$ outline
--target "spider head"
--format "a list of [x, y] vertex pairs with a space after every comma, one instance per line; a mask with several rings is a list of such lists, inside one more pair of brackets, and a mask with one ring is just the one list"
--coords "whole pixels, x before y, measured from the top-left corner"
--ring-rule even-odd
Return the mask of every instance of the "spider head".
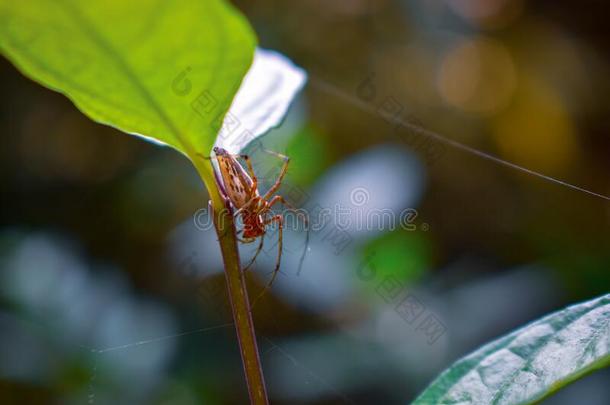
[[223, 148], [216, 146], [213, 148], [213, 152], [217, 155], [220, 156], [224, 156], [229, 155], [228, 151]]

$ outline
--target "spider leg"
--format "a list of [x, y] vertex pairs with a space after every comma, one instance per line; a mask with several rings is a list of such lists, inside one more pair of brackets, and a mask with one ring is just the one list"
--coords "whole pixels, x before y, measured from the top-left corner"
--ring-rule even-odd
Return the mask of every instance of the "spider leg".
[[266, 209], [268, 210], [272, 206], [278, 203], [281, 203], [289, 209], [297, 213], [297, 216], [301, 216], [305, 226], [306, 234], [305, 246], [303, 252], [299, 261], [299, 264], [297, 272], [297, 276], [300, 275], [302, 267], [309, 245], [310, 230], [309, 225], [309, 220], [307, 215], [305, 212], [297, 210], [294, 206], [286, 201], [283, 196], [277, 195], [272, 198], [269, 202]]
[[253, 307], [271, 287], [279, 271], [281, 261], [283, 241], [283, 217], [280, 215], [276, 215], [271, 218], [264, 223], [269, 224], [274, 222], [278, 222], [278, 254], [275, 267], [271, 278], [263, 290], [253, 302], [252, 307]]
[[299, 211], [299, 210], [287, 201], [286, 201], [284, 197], [280, 195], [276, 195], [269, 201], [265, 210], [265, 211], [269, 209], [274, 205], [278, 203], [282, 204], [290, 210], [295, 212], [299, 216], [301, 216], [304, 222], [306, 227], [308, 228], [309, 224], [308, 218], [304, 210]]
[[249, 200], [241, 207], [234, 212], [234, 217], [236, 217], [245, 209], [250, 207], [255, 200], [259, 197], [257, 192], [258, 186], [258, 179], [254, 171], [252, 163], [249, 155], [244, 154], [240, 155], [234, 155], [234, 157], [240, 157], [245, 161], [247, 168], [248, 173], [252, 181], [252, 184], [249, 191], [251, 196]]
[[[246, 209], [250, 209], [254, 202], [260, 198], [255, 191], [252, 191], [253, 196], [240, 208], [233, 213], [233, 217], [235, 218], [240, 214]], [[255, 185], [256, 183], [256, 179], [254, 179]], [[255, 205], [254, 211], [255, 209], [257, 204], [253, 204]], [[257, 190], [254, 188], [252, 188], [252, 190]]]
[[290, 160], [288, 156], [275, 152], [264, 149], [264, 151], [268, 153], [276, 156], [280, 158], [284, 161], [282, 168], [279, 175], [275, 182], [265, 194], [262, 198], [267, 201], [279, 188], [283, 179], [287, 172], [288, 167]]
[[259, 255], [263, 248], [264, 240], [264, 233], [260, 238], [260, 242], [255, 253], [255, 254], [250, 261], [245, 267], [243, 270], [244, 272], [248, 270], [254, 263], [258, 255]]
[[240, 242], [244, 244], [248, 244], [253, 242], [256, 238], [243, 239], [238, 237], [237, 236], [237, 240]]

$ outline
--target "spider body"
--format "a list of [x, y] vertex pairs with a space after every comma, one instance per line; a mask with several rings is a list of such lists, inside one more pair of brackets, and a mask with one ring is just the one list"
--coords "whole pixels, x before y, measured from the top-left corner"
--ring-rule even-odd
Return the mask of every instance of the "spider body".
[[243, 239], [245, 240], [252, 241], [259, 237], [263, 236], [265, 232], [265, 226], [264, 221], [262, 216], [245, 210], [242, 214], [242, 220], [244, 223]]
[[[243, 243], [251, 243], [260, 237], [260, 243], [254, 256], [244, 270], [246, 270], [251, 266], [262, 249], [267, 227], [275, 222], [278, 227], [278, 255], [272, 277], [260, 296], [271, 286], [279, 270], [282, 253], [284, 216], [279, 214], [274, 215], [271, 209], [275, 204], [281, 203], [291, 210], [295, 210], [281, 195], [272, 196], [280, 187], [287, 170], [289, 162], [289, 157], [271, 151], [267, 152], [281, 158], [284, 162], [278, 178], [265, 194], [261, 195], [258, 189], [258, 181], [248, 155], [232, 155], [222, 148], [214, 147], [213, 151], [216, 156], [221, 179], [217, 178], [221, 189], [236, 210], [233, 216], [240, 216], [244, 228], [237, 233], [242, 236], [239, 240]], [[307, 233], [306, 247], [301, 260], [301, 265], [306, 251], [309, 234]], [[245, 169], [237, 158], [244, 160], [246, 164]], [[308, 230], [306, 216], [304, 221]]]
[[242, 242], [252, 242], [257, 238], [264, 235], [266, 230], [264, 215], [269, 209], [269, 203], [260, 196], [258, 189], [258, 181], [251, 168], [248, 156], [243, 155], [241, 156], [247, 163], [250, 174], [244, 169], [235, 156], [230, 154], [224, 149], [216, 147], [213, 150], [217, 158], [225, 195], [227, 196], [240, 215], [244, 225]]

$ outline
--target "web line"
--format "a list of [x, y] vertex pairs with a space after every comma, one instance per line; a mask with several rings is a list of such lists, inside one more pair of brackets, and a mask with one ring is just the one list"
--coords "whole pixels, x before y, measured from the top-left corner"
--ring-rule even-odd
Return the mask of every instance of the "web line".
[[[553, 183], [605, 200], [610, 202], [610, 196], [595, 192], [557, 178], [552, 177], [482, 151], [422, 127], [399, 117], [391, 117], [395, 124], [400, 124], [413, 131], [455, 148], [479, 157], [544, 180]], [[324, 80], [313, 76], [311, 81], [314, 86], [329, 94], [333, 95], [361, 109], [374, 115], [380, 114], [373, 106], [351, 95], [334, 85]]]

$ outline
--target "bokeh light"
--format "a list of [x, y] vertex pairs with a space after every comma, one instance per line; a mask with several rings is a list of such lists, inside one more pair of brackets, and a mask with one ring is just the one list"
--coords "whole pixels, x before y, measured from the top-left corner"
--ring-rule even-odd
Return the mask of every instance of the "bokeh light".
[[464, 111], [483, 114], [494, 114], [510, 103], [517, 83], [517, 77], [513, 60], [508, 50], [500, 42], [489, 39], [475, 38], [473, 39], [466, 39], [455, 44], [447, 53], [439, 69], [438, 84], [439, 92], [447, 103]]

